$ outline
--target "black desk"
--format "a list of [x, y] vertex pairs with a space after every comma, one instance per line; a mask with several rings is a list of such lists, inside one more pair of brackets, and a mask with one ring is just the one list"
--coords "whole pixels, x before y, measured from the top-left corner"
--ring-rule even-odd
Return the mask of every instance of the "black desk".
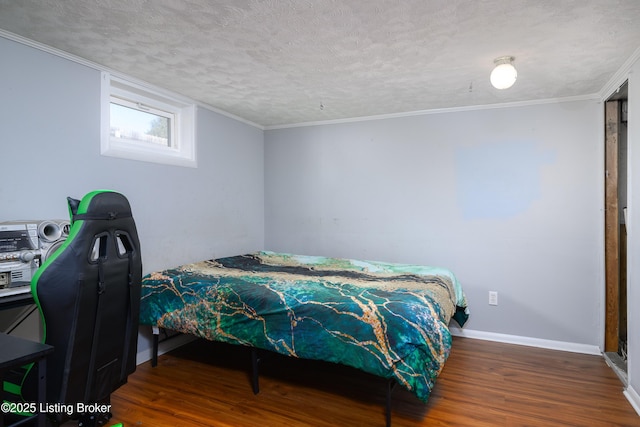
[[0, 294], [0, 310], [4, 309], [8, 309], [22, 306], [26, 305], [35, 304], [31, 291], [27, 292], [10, 295], [4, 295]]
[[[46, 356], [54, 351], [52, 346], [1, 333], [0, 334], [0, 381], [3, 381], [6, 371], [12, 368], [18, 367], [35, 361], [38, 374], [38, 394], [37, 403], [46, 403]], [[44, 427], [46, 424], [46, 414], [35, 410], [35, 415], [31, 418], [37, 418], [37, 423], [38, 427]], [[0, 427], [4, 427], [4, 413], [0, 412]]]

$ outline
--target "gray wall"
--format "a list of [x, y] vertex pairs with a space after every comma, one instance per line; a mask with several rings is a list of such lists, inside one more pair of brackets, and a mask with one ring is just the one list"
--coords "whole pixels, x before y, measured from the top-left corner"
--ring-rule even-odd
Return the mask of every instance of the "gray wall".
[[[595, 101], [579, 101], [532, 106], [457, 112], [339, 124], [271, 130], [265, 133], [265, 247], [270, 250], [435, 265], [450, 268], [462, 282], [470, 303], [471, 319], [465, 329], [596, 346], [601, 344], [602, 326], [602, 104]], [[488, 306], [488, 291], [499, 292], [499, 306]]]
[[[67, 218], [66, 196], [79, 198], [94, 189], [110, 189], [122, 192], [130, 201], [141, 241], [144, 273], [193, 261], [263, 249], [264, 240], [263, 131], [203, 108], [198, 108], [197, 119], [198, 168], [185, 168], [100, 156], [100, 71], [0, 37], [0, 154], [2, 177], [0, 185], [0, 220]], [[142, 349], [149, 345], [143, 338]]]
[[640, 312], [638, 308], [640, 304], [640, 62], [636, 62], [629, 76], [628, 156], [628, 219], [627, 223], [628, 239], [628, 268], [627, 272], [628, 294], [627, 312], [628, 316], [628, 371], [629, 387], [627, 391], [627, 396], [640, 414]]

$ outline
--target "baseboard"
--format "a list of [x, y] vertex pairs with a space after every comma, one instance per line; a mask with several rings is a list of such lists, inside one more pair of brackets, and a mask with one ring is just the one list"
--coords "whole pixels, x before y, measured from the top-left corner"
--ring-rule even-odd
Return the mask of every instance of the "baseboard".
[[598, 346], [559, 341], [549, 340], [527, 337], [504, 334], [462, 329], [451, 325], [449, 329], [452, 335], [457, 336], [483, 340], [500, 342], [527, 346], [587, 354], [602, 355], [602, 351]]
[[632, 406], [636, 412], [640, 415], [640, 395], [630, 386], [628, 386], [624, 391], [623, 393]]
[[[198, 338], [191, 335], [181, 334], [159, 343], [158, 354], [159, 355], [166, 353], [174, 349], [190, 342]], [[136, 361], [137, 365], [148, 361], [152, 359], [153, 351], [151, 347], [149, 348], [138, 352]]]

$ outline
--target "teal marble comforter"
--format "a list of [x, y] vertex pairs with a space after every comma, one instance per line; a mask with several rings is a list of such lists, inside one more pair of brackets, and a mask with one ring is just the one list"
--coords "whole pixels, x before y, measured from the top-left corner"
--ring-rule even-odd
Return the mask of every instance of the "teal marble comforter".
[[448, 326], [451, 317], [462, 326], [467, 319], [465, 295], [453, 273], [442, 268], [263, 252], [245, 255], [205, 261], [147, 275], [142, 281], [141, 323], [169, 329], [212, 340], [255, 347], [295, 357], [328, 361], [347, 365], [384, 378], [392, 378], [425, 402], [451, 350], [451, 337]]

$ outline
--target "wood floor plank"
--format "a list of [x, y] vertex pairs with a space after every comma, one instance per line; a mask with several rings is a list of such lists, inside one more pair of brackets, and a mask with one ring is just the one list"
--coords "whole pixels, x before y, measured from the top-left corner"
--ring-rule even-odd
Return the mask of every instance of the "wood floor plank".
[[[248, 348], [201, 341], [196, 341], [160, 357], [156, 369], [145, 362], [112, 397], [113, 423], [123, 422], [126, 427], [270, 426], [313, 427], [346, 426], [385, 426], [386, 381], [347, 367], [322, 362], [301, 360], [275, 355], [266, 356], [261, 364], [260, 393], [253, 395], [249, 376], [250, 354]], [[640, 418], [623, 395], [623, 385], [601, 357], [455, 337], [452, 352], [427, 404], [422, 403], [409, 392], [399, 387], [393, 391], [393, 427], [426, 426], [486, 427], [509, 426], [640, 426]]]

